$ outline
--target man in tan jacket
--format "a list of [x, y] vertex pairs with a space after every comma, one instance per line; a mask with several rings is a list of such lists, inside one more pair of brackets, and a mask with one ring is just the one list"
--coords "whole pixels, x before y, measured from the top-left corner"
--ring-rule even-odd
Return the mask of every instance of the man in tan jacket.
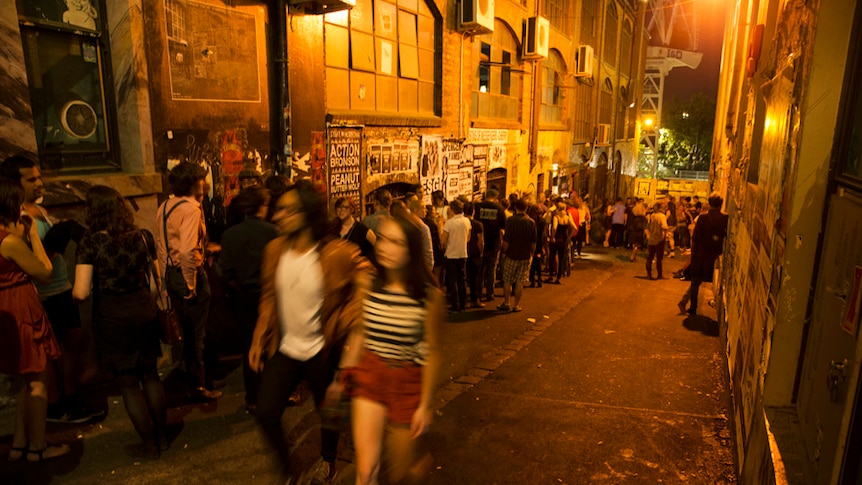
[[[257, 417], [268, 440], [281, 459], [287, 483], [296, 483], [300, 476], [299, 466], [291, 462], [290, 449], [281, 427], [281, 417], [293, 392], [302, 379], [308, 382], [318, 409], [325, 397], [327, 387], [332, 382], [346, 338], [352, 328], [361, 324], [363, 299], [373, 274], [372, 266], [351, 243], [333, 237], [325, 197], [315, 189], [310, 181], [300, 180], [277, 200], [274, 214], [280, 235], [266, 246], [261, 271], [262, 291], [258, 318], [249, 355], [251, 369], [262, 372], [257, 407]], [[310, 471], [320, 483], [331, 483], [336, 476], [335, 462], [339, 432], [323, 428], [321, 458]]]

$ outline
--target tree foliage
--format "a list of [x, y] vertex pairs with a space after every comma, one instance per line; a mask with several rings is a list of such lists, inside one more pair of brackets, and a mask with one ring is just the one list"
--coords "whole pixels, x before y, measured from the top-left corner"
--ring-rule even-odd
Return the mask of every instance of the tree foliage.
[[662, 121], [662, 132], [659, 142], [658, 152], [659, 171], [672, 173], [677, 170], [709, 171], [716, 106], [715, 101], [702, 94], [698, 93], [693, 95], [688, 102], [675, 104], [670, 110], [668, 115]]

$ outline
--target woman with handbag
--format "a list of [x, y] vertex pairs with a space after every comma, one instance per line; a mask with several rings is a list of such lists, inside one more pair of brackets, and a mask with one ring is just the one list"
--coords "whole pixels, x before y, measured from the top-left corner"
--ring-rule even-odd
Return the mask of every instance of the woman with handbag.
[[150, 261], [155, 257], [155, 243], [152, 234], [135, 226], [133, 213], [121, 194], [111, 187], [94, 185], [86, 193], [86, 222], [90, 230], [78, 244], [75, 283], [73, 289], [73, 297], [80, 302], [93, 293], [93, 332], [99, 358], [104, 369], [115, 376], [129, 417], [142, 440], [140, 444], [127, 447], [129, 454], [136, 457], [156, 458], [170, 446], [166, 434], [167, 409], [164, 389], [157, 372], [156, 363], [161, 354], [159, 338], [158, 308], [151, 290], [150, 281], [158, 288], [159, 274], [151, 271]]
[[427, 431], [433, 420], [433, 394], [436, 387], [440, 364], [438, 333], [444, 314], [444, 299], [423, 259], [421, 231], [412, 220], [397, 216], [384, 219], [379, 228], [375, 249], [378, 274], [364, 302], [363, 324], [353, 330], [342, 355], [340, 377], [330, 386], [328, 397], [346, 391], [352, 396], [351, 409], [358, 484], [377, 484], [382, 455], [385, 440], [389, 481], [393, 483], [414, 483], [425, 471], [422, 466], [429, 464], [430, 458], [417, 457], [417, 440]]

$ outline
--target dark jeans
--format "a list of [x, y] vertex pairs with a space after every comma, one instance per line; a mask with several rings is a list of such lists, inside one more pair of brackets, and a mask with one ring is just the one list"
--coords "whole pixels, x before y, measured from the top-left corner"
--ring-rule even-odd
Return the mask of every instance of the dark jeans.
[[538, 282], [541, 286], [542, 270], [542, 257], [541, 252], [540, 254], [534, 255], [532, 259], [529, 274], [529, 280], [531, 283]]
[[256, 404], [260, 385], [260, 375], [251, 369], [248, 358], [248, 354], [253, 338], [253, 334], [258, 315], [259, 292], [254, 291], [242, 292], [230, 292], [231, 304], [234, 320], [239, 327], [243, 348], [242, 371], [245, 395], [245, 403], [250, 404]]
[[470, 300], [475, 303], [479, 301], [481, 297], [481, 280], [482, 276], [481, 272], [482, 266], [482, 257], [474, 257], [472, 258], [468, 258], [466, 262], [466, 269], [467, 281], [470, 292]]
[[693, 275], [691, 279], [690, 290], [690, 312], [695, 313], [697, 309], [699, 293], [699, 288], [703, 280], [700, 276]]
[[181, 322], [183, 338], [182, 347], [183, 358], [186, 366], [186, 371], [189, 377], [189, 385], [194, 388], [202, 388], [205, 384], [204, 344], [211, 297], [209, 284], [205, 270], [201, 267], [197, 270], [196, 283], [196, 296], [190, 300], [169, 291], [172, 306], [179, 316]]
[[658, 278], [662, 278], [663, 271], [662, 270], [662, 262], [664, 254], [665, 242], [663, 239], [662, 241], [654, 245], [648, 245], [648, 255], [646, 261], [646, 269], [649, 276], [651, 274], [652, 262], [655, 257]]
[[466, 297], [467, 293], [466, 284], [466, 264], [467, 258], [451, 259], [446, 257], [445, 262], [446, 276], [450, 295], [452, 308], [462, 310], [466, 308]]
[[[482, 259], [482, 277], [479, 282], [484, 284], [484, 291], [486, 298], [490, 300], [493, 299], [496, 276], [496, 268], [499, 255], [499, 251], [492, 252], [484, 252]], [[481, 295], [483, 288], [482, 284], [478, 289], [478, 290]]]
[[612, 247], [618, 247], [624, 245], [625, 228], [627, 227], [623, 224], [613, 224], [611, 228], [610, 245]]
[[[268, 441], [278, 455], [283, 465], [285, 475], [299, 476], [300, 465], [291, 460], [290, 447], [286, 441], [281, 424], [281, 419], [290, 397], [302, 379], [307, 380], [317, 407], [319, 408], [325, 397], [326, 389], [332, 381], [337, 360], [333, 353], [328, 360], [320, 353], [306, 361], [295, 360], [277, 351], [272, 358], [266, 361], [262, 372], [258, 399], [257, 418]], [[322, 458], [331, 464], [335, 461], [340, 433], [334, 430], [321, 428]]]
[[550, 245], [550, 255], [549, 264], [550, 272], [549, 276], [555, 276], [555, 280], [559, 280], [565, 274], [567, 261], [567, 251], [568, 247], [566, 241], [561, 242], [552, 242]]

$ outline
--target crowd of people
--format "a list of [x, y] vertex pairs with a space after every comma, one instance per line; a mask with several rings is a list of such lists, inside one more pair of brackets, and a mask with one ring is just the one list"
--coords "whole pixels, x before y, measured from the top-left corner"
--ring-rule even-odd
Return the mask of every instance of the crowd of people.
[[[321, 426], [321, 456], [310, 469], [294, 462], [280, 422], [286, 407], [296, 402], [299, 383], [306, 382], [318, 410], [349, 401], [358, 484], [374, 484], [383, 473], [396, 482], [427, 473], [416, 441], [433, 421], [432, 398], [440, 369], [439, 328], [446, 316], [491, 304], [497, 312], [520, 312], [525, 285], [562, 284], [590, 239], [592, 215], [588, 203], [573, 192], [568, 198], [545, 194], [503, 197], [493, 188], [475, 201], [462, 197], [447, 201], [441, 192], [431, 193], [427, 206], [420, 186], [396, 199], [384, 189], [372, 193], [373, 211], [362, 219], [360, 201], [345, 196], [330, 200], [308, 180], [291, 181], [282, 176], [248, 178], [227, 211], [228, 224], [217, 243], [210, 241], [203, 210], [206, 174], [200, 165], [182, 161], [167, 175], [172, 195], [157, 207], [155, 234], [137, 226], [131, 205], [112, 187], [94, 186], [87, 191], [82, 222], [53, 223], [39, 203], [45, 188], [36, 162], [24, 157], [11, 157], [0, 166], [0, 304], [15, 311], [0, 311], [0, 331], [5, 349], [0, 355], [0, 373], [23, 375], [25, 384], [18, 397], [15, 430], [8, 460], [40, 461], [69, 453], [69, 445], [48, 445], [44, 436], [49, 413], [66, 422], [81, 422], [98, 415], [77, 399], [77, 387], [92, 370], [83, 368], [80, 303], [92, 299], [92, 335], [100, 371], [112, 377], [140, 441], [126, 448], [135, 457], [156, 458], [169, 447], [165, 391], [156, 369], [161, 353], [158, 314], [167, 301], [179, 317], [182, 334], [180, 368], [187, 381], [190, 400], [215, 400], [222, 396], [214, 387], [205, 341], [214, 285], [223, 294], [241, 336], [246, 411], [254, 415], [279, 462], [287, 483], [331, 483], [336, 476], [335, 458], [342, 426]], [[660, 200], [648, 211], [641, 199], [605, 204], [600, 215], [608, 246], [632, 248], [632, 262], [640, 250], [647, 249], [646, 270], [651, 279], [653, 259], [660, 279], [665, 246], [692, 249], [691, 288], [679, 306], [696, 312], [697, 288], [722, 248], [713, 240], [728, 224], [720, 212], [721, 200], [709, 197], [708, 226], [694, 223], [700, 209], [695, 201]], [[70, 280], [63, 255], [70, 241], [76, 241], [74, 278]], [[498, 305], [495, 288], [503, 288]]]

